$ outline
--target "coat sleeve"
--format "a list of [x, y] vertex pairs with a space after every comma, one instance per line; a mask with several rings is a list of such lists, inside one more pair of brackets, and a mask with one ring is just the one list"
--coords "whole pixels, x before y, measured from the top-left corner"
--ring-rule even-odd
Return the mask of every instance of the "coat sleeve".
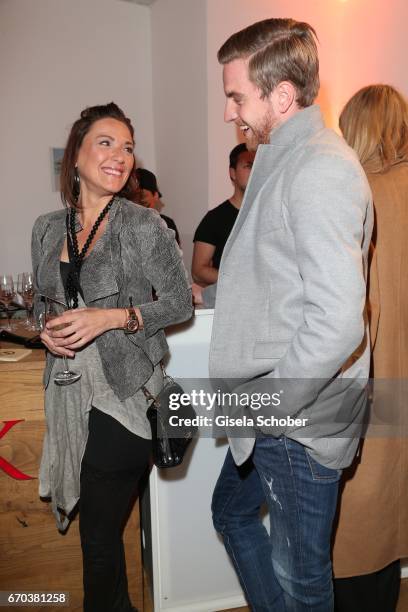
[[158, 215], [149, 215], [138, 228], [138, 237], [140, 241], [143, 273], [155, 289], [157, 300], [143, 304], [137, 304], [142, 314], [144, 326], [143, 335], [146, 340], [159, 330], [188, 319], [192, 316], [193, 311], [191, 290], [187, 277], [187, 273], [182, 260], [182, 255], [174, 237], [174, 232], [168, 228]]
[[38, 285], [38, 269], [41, 259], [43, 251], [42, 250], [43, 222], [43, 218], [39, 217], [35, 222], [32, 230], [31, 245], [31, 253], [34, 289], [34, 296], [33, 311], [35, 323], [37, 328], [39, 327], [39, 318], [41, 311], [42, 311]]
[[298, 412], [314, 401], [321, 390], [337, 373], [364, 341], [365, 337], [364, 315], [366, 300], [366, 285], [363, 246], [370, 237], [365, 236], [365, 232], [371, 232], [370, 224], [365, 225], [368, 209], [371, 205], [371, 194], [363, 171], [355, 161], [338, 156], [327, 156], [309, 160], [296, 175], [291, 187], [287, 208], [287, 216], [295, 245], [298, 270], [303, 282], [303, 321], [297, 330], [286, 353], [267, 377], [294, 380], [301, 384], [293, 385], [293, 398], [286, 397], [286, 407], [290, 404], [292, 413]]

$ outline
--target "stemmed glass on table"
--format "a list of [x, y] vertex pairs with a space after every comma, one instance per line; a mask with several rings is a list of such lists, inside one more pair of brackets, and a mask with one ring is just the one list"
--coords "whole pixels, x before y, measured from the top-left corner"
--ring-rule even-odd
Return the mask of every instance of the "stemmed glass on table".
[[[40, 314], [39, 321], [41, 330], [43, 330], [47, 322], [62, 315], [69, 307], [62, 303], [52, 299], [46, 296], [42, 296], [45, 304], [44, 312]], [[64, 354], [62, 357], [63, 363], [63, 369], [55, 373], [54, 380], [55, 384], [62, 386], [72, 384], [81, 378], [81, 374], [70, 370], [67, 358]], [[56, 332], [70, 325], [69, 323], [59, 325], [53, 328]]]
[[26, 309], [27, 315], [25, 323], [24, 323], [27, 328], [31, 330], [35, 330], [35, 326], [33, 322], [32, 310], [33, 310], [34, 289], [33, 282], [33, 276], [32, 272], [18, 273], [18, 280], [17, 291], [23, 300]]
[[15, 291], [14, 287], [13, 278], [11, 275], [1, 274], [0, 279], [0, 300], [5, 306], [7, 317], [7, 325], [6, 330], [11, 331], [12, 329], [9, 307], [15, 296]]

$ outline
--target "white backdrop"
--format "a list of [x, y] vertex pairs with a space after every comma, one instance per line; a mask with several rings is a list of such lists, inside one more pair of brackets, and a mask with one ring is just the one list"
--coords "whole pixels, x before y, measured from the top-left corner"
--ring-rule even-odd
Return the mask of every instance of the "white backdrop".
[[50, 148], [64, 146], [70, 127], [84, 107], [114, 101], [118, 103], [133, 121], [137, 139], [136, 150], [147, 166], [155, 167], [153, 129], [150, 8], [116, 0], [0, 0], [0, 72], [1, 94], [0, 131], [0, 183], [1, 187], [0, 272], [16, 273], [30, 268], [30, 241], [32, 224], [38, 215], [59, 208], [61, 204], [59, 194], [52, 191]]
[[406, 70], [406, 24], [408, 20], [408, 3], [404, 0], [229, 0], [156, 0], [150, 7], [113, 0], [0, 0], [0, 77], [2, 96], [0, 164], [1, 188], [0, 271], [16, 273], [29, 266], [29, 240], [32, 224], [37, 215], [60, 206], [58, 194], [51, 191], [50, 147], [63, 147], [70, 126], [84, 106], [115, 99], [133, 119], [137, 136], [136, 151], [144, 165], [157, 172], [166, 205], [165, 212], [174, 218], [181, 231], [186, 265], [190, 268], [192, 234], [207, 209], [215, 206], [232, 193], [228, 174], [228, 153], [237, 141], [234, 127], [223, 123], [224, 100], [220, 68], [216, 59], [216, 51], [231, 33], [257, 20], [273, 16], [308, 20], [316, 29], [319, 37], [322, 89], [319, 99], [329, 125], [336, 126], [338, 113], [344, 103], [359, 87], [374, 82], [389, 82], [408, 95], [408, 74]]

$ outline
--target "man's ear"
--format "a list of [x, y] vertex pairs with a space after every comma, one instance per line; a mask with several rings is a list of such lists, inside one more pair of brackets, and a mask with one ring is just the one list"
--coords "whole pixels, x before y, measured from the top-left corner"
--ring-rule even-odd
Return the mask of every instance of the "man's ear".
[[235, 184], [236, 176], [236, 172], [234, 168], [230, 167], [229, 169], [229, 173], [231, 181]]
[[296, 104], [296, 88], [291, 82], [287, 81], [281, 81], [276, 87], [274, 91], [275, 95], [275, 99], [278, 105], [278, 109], [281, 114], [284, 114]]
[[153, 197], [155, 203], [159, 201], [160, 197], [159, 199], [159, 194], [156, 190], [156, 192], [154, 192]]

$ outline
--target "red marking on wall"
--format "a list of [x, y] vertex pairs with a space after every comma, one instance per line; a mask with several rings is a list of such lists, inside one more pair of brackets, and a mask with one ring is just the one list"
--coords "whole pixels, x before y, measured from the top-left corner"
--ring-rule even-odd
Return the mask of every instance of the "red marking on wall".
[[[22, 472], [2, 457], [0, 455], [0, 469], [4, 471], [8, 475], [13, 478], [19, 480], [30, 480], [35, 478]], [[24, 418], [19, 420], [3, 421], [4, 425], [0, 432], [0, 439], [4, 437], [9, 431], [13, 427], [18, 423], [24, 421]]]

